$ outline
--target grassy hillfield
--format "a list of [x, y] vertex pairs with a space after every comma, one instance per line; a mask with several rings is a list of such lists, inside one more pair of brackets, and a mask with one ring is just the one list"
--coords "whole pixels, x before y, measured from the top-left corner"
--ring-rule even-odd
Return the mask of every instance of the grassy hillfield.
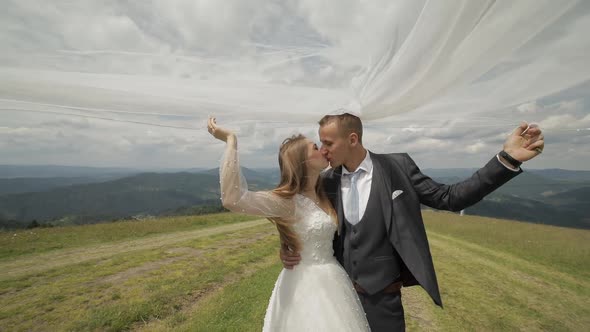
[[[278, 239], [274, 227], [266, 220], [233, 214], [217, 214], [197, 217], [172, 217], [153, 220], [27, 230], [0, 233], [0, 331], [260, 331], [267, 303], [281, 267], [278, 258]], [[437, 212], [424, 211], [426, 226], [445, 308], [437, 308], [419, 287], [402, 289], [409, 331], [515, 330], [580, 331], [590, 327], [590, 231]]]

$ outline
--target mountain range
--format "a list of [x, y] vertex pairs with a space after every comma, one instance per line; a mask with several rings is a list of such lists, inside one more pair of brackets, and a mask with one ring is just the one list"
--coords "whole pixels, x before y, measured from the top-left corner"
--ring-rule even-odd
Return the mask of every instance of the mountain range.
[[[180, 173], [173, 170], [154, 172], [122, 168], [102, 168], [43, 166], [30, 167], [0, 166], [0, 228], [17, 228], [29, 226], [33, 223], [43, 225], [86, 224], [128, 218], [146, 216], [202, 213], [222, 210], [219, 198], [219, 169], [191, 169]], [[541, 170], [527, 170], [477, 204], [466, 209], [464, 213], [586, 229], [590, 228], [590, 171], [574, 171], [555, 169]], [[274, 188], [280, 179], [278, 169], [253, 169], [243, 168], [242, 172], [247, 180], [251, 191]], [[476, 169], [427, 169], [423, 171], [442, 183], [455, 183], [470, 176]], [[20, 174], [24, 177], [6, 178], [11, 174]]]

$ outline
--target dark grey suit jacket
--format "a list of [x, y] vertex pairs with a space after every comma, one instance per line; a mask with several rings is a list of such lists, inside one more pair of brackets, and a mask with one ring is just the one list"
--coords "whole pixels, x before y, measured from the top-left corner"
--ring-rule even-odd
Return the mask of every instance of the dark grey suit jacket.
[[[403, 260], [402, 277], [404, 287], [420, 284], [425, 289], [437, 305], [442, 306], [441, 298], [420, 208], [420, 204], [441, 210], [459, 211], [480, 201], [484, 197], [520, 173], [509, 170], [499, 162], [495, 156], [482, 168], [475, 172], [470, 178], [452, 185], [440, 184], [423, 174], [407, 153], [381, 154], [370, 153], [374, 168], [372, 181], [382, 181], [389, 195], [379, 198], [383, 209], [384, 221], [389, 240]], [[343, 208], [340, 203], [342, 166], [322, 173], [323, 185], [333, 206], [337, 211], [340, 231], [343, 218]], [[334, 245], [335, 256], [342, 262], [343, 240], [339, 231], [335, 236]], [[392, 200], [391, 194], [397, 190], [403, 190], [402, 194]]]

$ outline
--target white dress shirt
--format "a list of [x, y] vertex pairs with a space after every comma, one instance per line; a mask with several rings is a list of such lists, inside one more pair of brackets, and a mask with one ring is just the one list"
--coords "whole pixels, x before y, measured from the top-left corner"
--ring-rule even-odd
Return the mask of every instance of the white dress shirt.
[[[370, 194], [372, 181], [373, 169], [373, 164], [367, 149], [366, 156], [357, 169], [361, 169], [363, 170], [359, 175], [356, 183], [357, 185], [359, 201], [359, 222], [363, 218], [367, 205]], [[350, 212], [349, 200], [350, 198], [350, 187], [351, 185], [350, 180], [351, 176], [347, 175], [357, 170], [348, 171], [343, 165], [342, 170], [341, 191], [343, 207], [345, 217], [349, 220]]]

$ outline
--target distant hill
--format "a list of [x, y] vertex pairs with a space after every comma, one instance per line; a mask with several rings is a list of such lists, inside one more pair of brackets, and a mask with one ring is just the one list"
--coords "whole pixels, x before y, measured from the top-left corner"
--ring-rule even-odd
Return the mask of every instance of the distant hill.
[[[590, 229], [590, 181], [586, 180], [590, 172], [586, 171], [551, 170], [530, 170], [525, 171], [473, 206], [466, 209], [467, 214], [517, 220], [568, 227]], [[434, 170], [430, 169], [423, 171], [438, 182], [449, 184], [461, 181], [471, 176], [477, 169], [442, 169]]]
[[[248, 181], [260, 182], [272, 184], [275, 186], [279, 183], [280, 174], [278, 169], [253, 169], [242, 167], [242, 173]], [[197, 173], [219, 176], [219, 167], [214, 169], [204, 170]]]
[[133, 174], [141, 173], [143, 171], [131, 168], [99, 167], [65, 166], [57, 165], [0, 165], [0, 178], [18, 178], [22, 177], [29, 178], [69, 177], [93, 177], [107, 175], [127, 176]]
[[[524, 169], [524, 174], [532, 174], [540, 176], [546, 179], [561, 181], [571, 181], [590, 182], [590, 171], [557, 169], [528, 169], [525, 164]], [[423, 173], [433, 178], [446, 178], [463, 179], [472, 175], [478, 168], [452, 168], [450, 169], [422, 169]]]
[[115, 167], [97, 167], [75, 166], [53, 165], [0, 165], [0, 179], [19, 178], [68, 178], [72, 177], [102, 178], [118, 178], [131, 175], [150, 172], [163, 173], [177, 173], [184, 172], [195, 173], [207, 170], [206, 168], [192, 168], [188, 169], [182, 168], [153, 168], [143, 169]]
[[[218, 175], [185, 172], [168, 174], [152, 173], [145, 173], [106, 182], [88, 184], [74, 185], [52, 189], [44, 192], [25, 193], [4, 195], [0, 196], [0, 219], [5, 221], [14, 220], [27, 224], [34, 220], [42, 222], [65, 220], [75, 223], [86, 223], [141, 214], [157, 215], [168, 214], [172, 211], [189, 207], [193, 210], [199, 206], [220, 206], [219, 180]], [[244, 171], [250, 176], [249, 185], [252, 190], [271, 188], [275, 185], [260, 180], [262, 176], [257, 176], [254, 171]]]
[[127, 176], [123, 174], [117, 175], [107, 175], [91, 177], [60, 177], [38, 178], [16, 178], [4, 179], [0, 178], [0, 195], [21, 193], [34, 192], [41, 192], [56, 188], [80, 184], [103, 182]]
[[549, 178], [556, 180], [579, 181], [586, 182], [590, 182], [590, 171], [573, 170], [555, 169], [532, 169], [527, 171], [544, 177]]
[[[571, 198], [562, 201], [562, 204], [557, 204], [520, 197], [498, 194], [493, 194], [471, 207], [465, 210], [465, 214], [526, 221], [557, 226], [590, 229], [590, 203], [579, 203], [573, 191], [566, 194]], [[590, 187], [582, 190], [583, 191], [590, 191]]]
[[546, 177], [530, 172], [524, 172], [497, 190], [498, 193], [514, 195], [527, 198], [543, 200], [544, 198], [556, 193], [563, 192], [588, 186], [590, 186], [590, 182], [577, 182], [561, 180]]
[[[537, 172], [531, 172], [525, 171], [498, 189], [495, 193], [499, 193], [509, 195], [513, 195], [533, 199], [539, 199], [543, 200], [546, 197], [565, 191], [586, 187], [590, 187], [590, 181], [583, 181], [580, 179], [576, 181], [565, 180], [558, 178], [554, 178], [541, 175]], [[458, 170], [455, 174], [450, 169], [443, 172], [432, 172], [435, 174], [445, 176], [437, 176], [426, 173], [438, 182], [449, 184], [461, 181], [471, 176], [477, 170]]]
[[553, 204], [557, 205], [577, 203], [584, 204], [590, 204], [590, 187], [585, 187], [583, 188], [571, 190], [550, 196], [549, 195], [547, 199], [552, 201]]

